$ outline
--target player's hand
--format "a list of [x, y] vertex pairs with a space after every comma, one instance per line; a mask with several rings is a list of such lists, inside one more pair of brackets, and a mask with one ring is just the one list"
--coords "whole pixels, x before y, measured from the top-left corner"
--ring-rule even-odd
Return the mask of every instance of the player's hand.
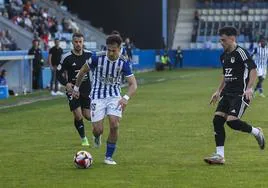
[[119, 101], [118, 103], [118, 107], [121, 107], [122, 111], [124, 111], [128, 102], [125, 98], [122, 97]]
[[243, 97], [244, 95], [247, 100], [251, 100], [253, 97], [253, 89], [251, 88], [247, 88], [245, 92], [244, 91], [243, 95]]
[[75, 86], [71, 83], [67, 83], [66, 85], [66, 89], [67, 93], [71, 95], [73, 92], [73, 86]]
[[72, 92], [72, 96], [77, 99], [79, 98], [80, 92], [78, 91], [73, 90]]
[[219, 99], [220, 97], [220, 92], [218, 91], [216, 91], [212, 96], [210, 100], [210, 103], [208, 104], [213, 104], [214, 106]]

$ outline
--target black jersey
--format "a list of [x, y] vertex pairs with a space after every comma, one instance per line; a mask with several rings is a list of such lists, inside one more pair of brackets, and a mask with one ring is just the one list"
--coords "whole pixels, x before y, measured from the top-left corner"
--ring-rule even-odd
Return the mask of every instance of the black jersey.
[[[77, 77], [79, 71], [83, 65], [87, 62], [88, 62], [92, 55], [92, 51], [83, 50], [83, 51], [82, 55], [75, 55], [72, 51], [68, 52], [62, 56], [60, 63], [57, 68], [57, 78], [62, 85], [67, 85], [65, 84], [70, 83], [75, 84]], [[84, 77], [79, 90], [81, 94], [85, 97], [89, 96], [91, 88], [90, 77], [89, 73], [87, 73]], [[67, 80], [62, 76], [64, 72], [67, 72]]]
[[223, 73], [225, 82], [225, 86], [222, 92], [222, 94], [236, 95], [242, 95], [246, 89], [249, 81], [249, 74], [252, 69], [256, 69], [256, 65], [247, 51], [239, 46], [237, 46], [235, 50], [229, 53], [228, 52], [224, 52], [220, 57], [221, 62], [223, 67]]

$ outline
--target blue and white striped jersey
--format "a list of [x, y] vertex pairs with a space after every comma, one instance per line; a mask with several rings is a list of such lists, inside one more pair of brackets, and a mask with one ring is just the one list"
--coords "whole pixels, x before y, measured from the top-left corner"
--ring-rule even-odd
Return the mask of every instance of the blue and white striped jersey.
[[254, 52], [253, 52], [255, 63], [256, 64], [258, 69], [265, 69], [267, 68], [268, 54], [268, 48], [267, 46], [263, 47], [259, 46], [260, 47], [255, 48]]
[[101, 99], [113, 96], [120, 96], [121, 88], [121, 76], [124, 75], [125, 77], [129, 77], [133, 75], [132, 71], [131, 71], [129, 62], [127, 61], [125, 57], [121, 55], [118, 59], [114, 61], [110, 61], [106, 55], [102, 54], [103, 55], [92, 56], [90, 60], [87, 63], [87, 64], [92, 72], [92, 82], [91, 99]]

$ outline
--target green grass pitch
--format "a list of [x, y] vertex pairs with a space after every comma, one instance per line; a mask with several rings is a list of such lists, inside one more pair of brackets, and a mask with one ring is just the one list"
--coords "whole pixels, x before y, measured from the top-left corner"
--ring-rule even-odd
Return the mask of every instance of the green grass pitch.
[[[221, 69], [196, 69], [145, 73], [135, 74], [140, 83], [136, 95], [130, 100], [120, 125], [120, 136], [117, 149], [114, 158], [119, 164], [115, 166], [108, 166], [103, 164], [108, 127], [107, 120], [105, 124], [105, 132], [103, 136], [103, 145], [98, 149], [80, 146], [80, 139], [73, 125], [73, 120], [65, 98], [57, 98], [53, 100], [37, 102], [32, 104], [9, 108], [0, 110], [0, 188], [7, 188], [12, 187], [39, 188], [46, 187], [50, 188], [59, 187], [65, 188], [86, 187], [124, 188], [129, 187], [161, 187], [165, 188], [172, 187], [192, 187], [196, 188], [203, 187], [268, 187], [268, 159], [266, 150], [260, 151], [256, 141], [253, 136], [231, 130], [226, 125], [226, 143], [225, 150], [226, 164], [221, 166], [209, 166], [203, 162], [203, 158], [215, 151], [212, 120], [215, 107], [208, 105], [211, 95], [219, 84]], [[256, 97], [242, 119], [262, 128], [268, 139], [268, 98]], [[87, 150], [92, 154], [94, 161], [92, 168], [83, 170], [74, 168], [73, 157], [78, 150]], [[91, 124], [85, 121], [87, 136], [91, 138]], [[264, 90], [268, 89], [267, 79], [264, 83]], [[7, 103], [12, 103], [12, 98], [7, 100]], [[2, 100], [0, 106], [6, 103]]]

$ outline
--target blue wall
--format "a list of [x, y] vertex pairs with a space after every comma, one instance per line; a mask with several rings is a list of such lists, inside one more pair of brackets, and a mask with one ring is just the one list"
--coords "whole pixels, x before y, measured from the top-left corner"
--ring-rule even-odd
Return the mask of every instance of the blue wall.
[[[212, 50], [197, 49], [193, 50], [183, 50], [183, 68], [217, 68], [221, 66], [219, 59], [222, 50]], [[159, 61], [159, 54], [161, 55], [165, 52], [162, 50], [139, 50], [137, 49], [133, 51], [133, 69], [136, 71], [155, 70], [155, 63]], [[47, 87], [49, 85], [51, 74], [49, 67], [45, 67], [43, 70], [42, 80], [43, 78], [43, 87]], [[0, 52], [0, 56], [27, 55], [28, 51], [11, 51], [7, 52], [3, 51], [4, 52]], [[168, 52], [172, 65], [175, 61], [175, 50], [170, 50]], [[15, 80], [14, 76], [20, 77], [16, 73], [16, 71], [12, 71], [16, 74], [10, 74], [10, 77], [14, 77], [9, 79], [10, 81]], [[43, 51], [43, 56], [45, 60], [45, 65], [47, 62], [48, 52]], [[23, 66], [28, 69], [30, 67]], [[0, 67], [0, 69], [2, 68], [4, 67]], [[18, 65], [18, 63], [15, 64]]]
[[192, 67], [211, 68], [216, 68], [221, 67], [220, 58], [220, 56], [223, 51], [221, 50], [210, 50], [196, 49], [194, 50], [183, 50], [183, 57], [184, 55], [183, 62], [183, 67], [187, 67], [185, 68]]
[[[216, 68], [221, 67], [221, 64], [219, 60], [222, 50], [209, 50], [198, 49], [194, 50], [183, 50], [183, 67], [186, 68], [200, 67], [203, 68]], [[155, 63], [160, 60], [158, 59], [157, 54], [163, 55], [164, 51], [162, 50], [134, 50], [133, 53], [133, 66], [134, 70], [154, 69], [155, 67]], [[171, 60], [171, 63], [174, 64], [176, 51], [171, 49], [168, 53]]]

